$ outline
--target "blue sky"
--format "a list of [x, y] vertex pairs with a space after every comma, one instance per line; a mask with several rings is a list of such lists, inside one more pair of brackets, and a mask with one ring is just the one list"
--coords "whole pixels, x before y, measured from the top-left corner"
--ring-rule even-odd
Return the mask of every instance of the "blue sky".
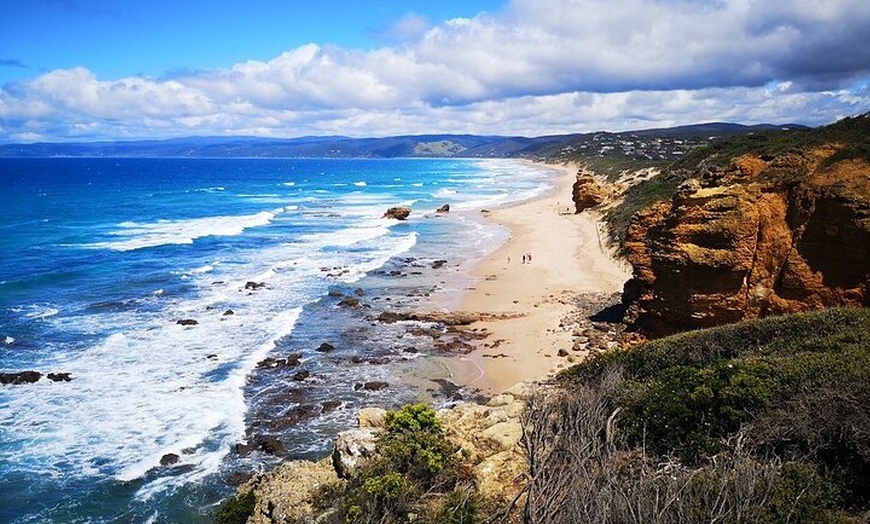
[[423, 133], [460, 133], [526, 135], [634, 129], [713, 121], [825, 124], [842, 117], [870, 111], [870, 2], [863, 0], [428, 0], [204, 1], [2, 0], [0, 7], [0, 142], [56, 141], [155, 138], [198, 135], [251, 135], [280, 137], [325, 134], [368, 136]]

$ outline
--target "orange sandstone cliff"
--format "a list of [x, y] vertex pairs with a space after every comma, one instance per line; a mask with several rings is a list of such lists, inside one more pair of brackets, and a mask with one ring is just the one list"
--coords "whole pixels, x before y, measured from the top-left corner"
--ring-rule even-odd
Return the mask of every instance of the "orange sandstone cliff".
[[808, 149], [761, 156], [746, 154], [720, 166], [710, 167], [702, 163], [680, 187], [670, 201], [657, 203], [636, 214], [629, 227], [624, 248], [634, 274], [625, 287], [626, 320], [652, 337], [782, 313], [813, 310], [831, 306], [870, 306], [870, 163], [864, 155], [837, 161], [841, 145], [833, 143]]

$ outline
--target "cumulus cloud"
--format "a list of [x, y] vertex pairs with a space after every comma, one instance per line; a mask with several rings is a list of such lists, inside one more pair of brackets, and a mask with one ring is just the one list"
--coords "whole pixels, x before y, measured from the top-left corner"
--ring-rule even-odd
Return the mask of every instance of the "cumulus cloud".
[[870, 110], [870, 38], [870, 9], [865, 0], [789, 1], [715, 0], [515, 0], [496, 13], [450, 20], [433, 27], [414, 15], [398, 21], [394, 28], [402, 43], [367, 51], [312, 44], [289, 50], [268, 61], [250, 61], [215, 70], [187, 72], [162, 79], [135, 77], [101, 80], [84, 67], [53, 71], [0, 89], [0, 139], [39, 138], [69, 139], [183, 136], [191, 134], [291, 136], [309, 134], [379, 135], [436, 132], [518, 134], [530, 135], [611, 129], [615, 130], [710, 121], [826, 123], [843, 116]]

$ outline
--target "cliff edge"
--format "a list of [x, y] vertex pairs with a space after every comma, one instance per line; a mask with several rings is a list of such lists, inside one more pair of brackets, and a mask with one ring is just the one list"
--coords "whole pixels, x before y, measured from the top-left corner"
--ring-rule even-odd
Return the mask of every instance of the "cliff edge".
[[870, 118], [866, 115], [847, 120], [853, 134], [861, 138], [858, 146], [834, 140], [821, 144], [816, 141], [809, 147], [778, 152], [747, 152], [718, 163], [701, 161], [679, 186], [672, 198], [649, 206], [634, 216], [627, 231], [624, 250], [634, 272], [624, 289], [625, 319], [651, 337], [663, 336], [685, 330], [702, 328], [777, 314], [815, 310], [835, 306], [869, 306], [870, 302], [870, 167], [866, 142], [870, 132]]

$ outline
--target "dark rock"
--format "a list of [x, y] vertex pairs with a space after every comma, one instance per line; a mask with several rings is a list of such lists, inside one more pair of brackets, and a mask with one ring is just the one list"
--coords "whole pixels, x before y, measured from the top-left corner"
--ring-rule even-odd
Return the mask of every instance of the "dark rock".
[[0, 384], [10, 384], [15, 385], [19, 384], [36, 383], [42, 376], [42, 374], [36, 371], [21, 371], [23, 372], [7, 373], [0, 373]]
[[343, 296], [343, 295], [340, 291], [336, 290], [331, 290], [328, 292], [328, 296], [336, 298], [339, 297]]
[[193, 326], [198, 324], [198, 321], [194, 319], [188, 318], [186, 319], [181, 319], [176, 322], [177, 325], [188, 326]]
[[322, 403], [322, 410], [321, 414], [327, 414], [335, 410], [342, 405], [342, 401], [332, 400], [330, 401], [326, 401]]
[[292, 378], [295, 381], [303, 381], [310, 377], [311, 373], [305, 369], [294, 374]]
[[444, 204], [436, 210], [436, 213], [448, 213], [450, 210], [450, 205], [448, 204]]
[[279, 358], [269, 357], [257, 363], [257, 367], [263, 369], [275, 369], [289, 367], [295, 367], [299, 365], [302, 357], [301, 353], [296, 353], [289, 355], [285, 358]]
[[447, 260], [436, 260], [431, 264], [432, 269], [438, 269], [442, 267], [446, 264], [447, 264]]
[[259, 283], [251, 281], [249, 281], [245, 283], [244, 289], [249, 290], [256, 290], [262, 288], [266, 286], [265, 282], [261, 282]]
[[387, 218], [399, 220], [405, 220], [409, 216], [412, 211], [410, 207], [404, 206], [399, 206], [395, 207], [388, 208], [382, 218]]
[[229, 309], [223, 312], [223, 316], [229, 316], [234, 315], [234, 311], [231, 309]]
[[253, 448], [269, 455], [274, 455], [276, 456], [285, 454], [285, 449], [283, 443], [274, 436], [265, 435], [256, 437], [254, 441]]
[[237, 443], [234, 447], [235, 453], [241, 456], [248, 455], [253, 449], [252, 445], [244, 443]]
[[55, 382], [68, 382], [72, 380], [71, 373], [48, 373], [47, 378]]
[[313, 418], [317, 415], [317, 411], [314, 405], [300, 405], [291, 409], [282, 417], [269, 422], [269, 428], [272, 430], [282, 430], [306, 420]]
[[360, 301], [356, 298], [350, 296], [346, 296], [337, 304], [341, 307], [345, 307], [356, 308], [360, 307]]
[[568, 354], [567, 350], [563, 349], [559, 349], [557, 354], [558, 354], [559, 357], [564, 357], [568, 356]]
[[358, 383], [354, 385], [354, 390], [357, 391], [361, 390], [372, 391], [378, 391], [386, 388], [390, 385], [386, 382], [382, 381], [370, 381], [363, 383]]
[[167, 453], [161, 457], [160, 461], [160, 465], [165, 467], [173, 465], [179, 462], [180, 456], [174, 453]]
[[365, 291], [361, 288], [357, 288], [354, 290], [354, 294], [357, 296], [363, 296], [365, 295]]
[[245, 483], [253, 477], [253, 473], [245, 472], [235, 472], [228, 475], [225, 479], [226, 483], [231, 486], [237, 487]]
[[335, 348], [335, 346], [327, 342], [324, 342], [315, 350], [322, 353], [327, 353], [333, 351]]

